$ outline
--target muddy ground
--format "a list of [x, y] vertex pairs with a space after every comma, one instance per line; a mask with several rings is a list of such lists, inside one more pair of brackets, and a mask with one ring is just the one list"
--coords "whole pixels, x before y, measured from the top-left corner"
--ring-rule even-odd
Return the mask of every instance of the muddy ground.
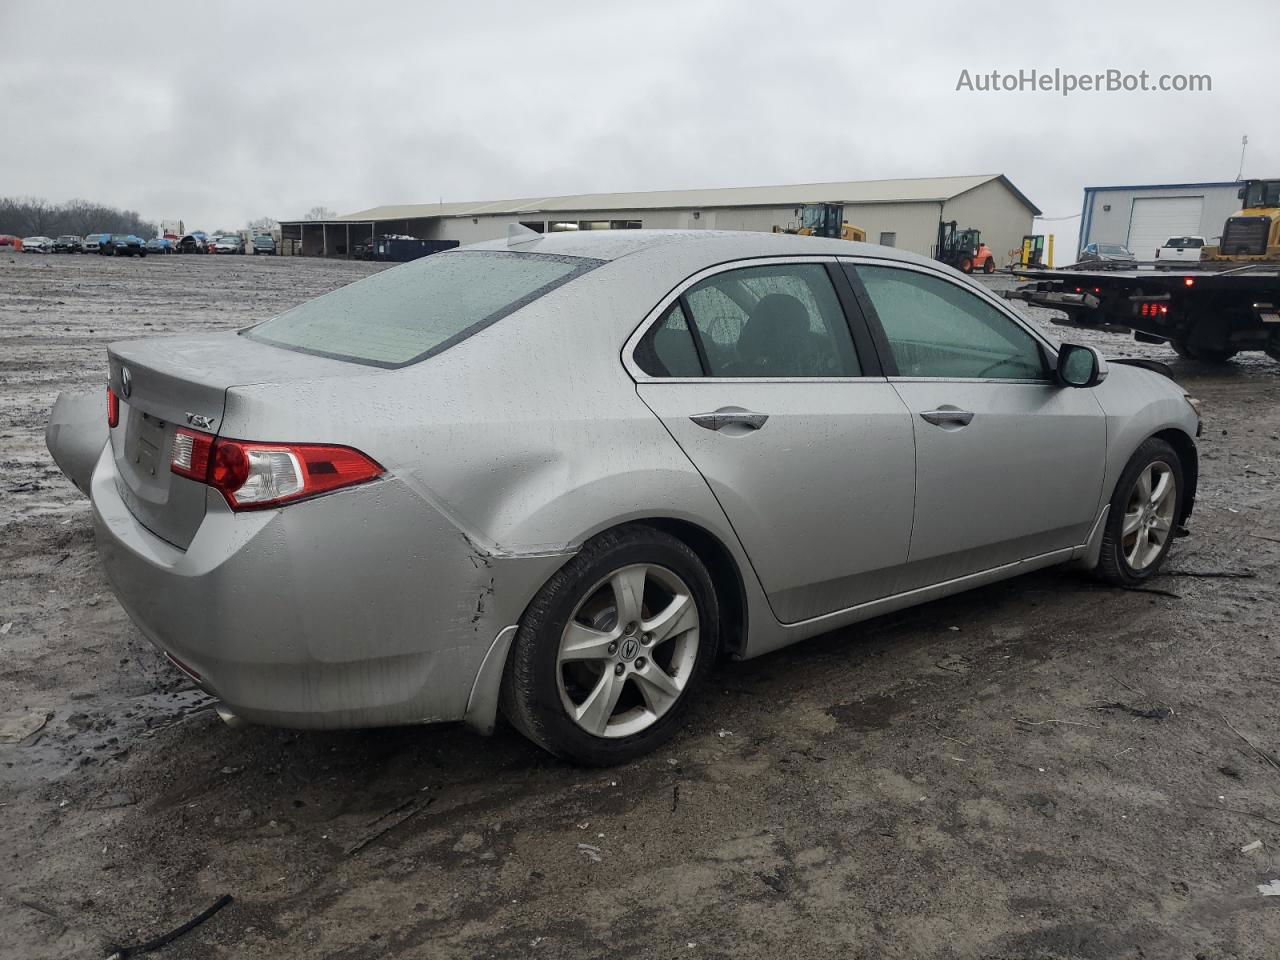
[[126, 336], [235, 327], [368, 273], [373, 266], [288, 259], [151, 257], [143, 261], [21, 255], [0, 260], [0, 958], [97, 957], [170, 930], [228, 892], [235, 902], [155, 956], [177, 958], [549, 957], [1134, 958], [1273, 958], [1280, 955], [1280, 898], [1261, 897], [1257, 886], [1280, 877], [1280, 626], [1277, 622], [1280, 570], [1280, 367], [1256, 355], [1218, 370], [1177, 361], [1169, 351], [1101, 333], [1093, 338], [1116, 356], [1138, 352], [1170, 360], [1180, 382], [1205, 402], [1204, 472], [1192, 539], [1180, 541], [1151, 593], [1104, 589], [1069, 571], [1049, 570], [844, 630], [752, 662], [722, 664], [686, 733], [657, 755], [611, 772], [567, 768], [504, 729], [487, 741], [452, 727], [315, 734], [226, 726], [140, 636], [114, 601], [95, 558], [87, 507], [43, 452], [43, 418], [59, 388], [103, 381], [105, 343]]

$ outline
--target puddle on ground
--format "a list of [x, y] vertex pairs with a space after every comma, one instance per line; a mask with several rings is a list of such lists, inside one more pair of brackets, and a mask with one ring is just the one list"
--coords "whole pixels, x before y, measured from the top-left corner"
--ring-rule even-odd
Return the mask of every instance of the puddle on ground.
[[74, 701], [42, 711], [48, 718], [42, 725], [32, 721], [33, 732], [18, 742], [0, 742], [0, 787], [17, 788], [57, 779], [83, 767], [123, 758], [139, 739], [212, 710], [216, 700], [200, 690], [192, 687], [169, 692], [148, 694], [126, 698], [103, 696]]

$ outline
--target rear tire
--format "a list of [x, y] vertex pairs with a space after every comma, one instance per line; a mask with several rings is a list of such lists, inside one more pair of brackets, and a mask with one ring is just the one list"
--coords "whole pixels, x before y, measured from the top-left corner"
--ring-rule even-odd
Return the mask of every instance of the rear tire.
[[1188, 341], [1171, 340], [1170, 345], [1176, 354], [1183, 359], [1209, 364], [1219, 364], [1229, 362], [1236, 354], [1238, 350], [1227, 348], [1213, 348], [1191, 345]]
[[576, 763], [600, 767], [623, 763], [654, 750], [675, 735], [710, 672], [719, 648], [719, 615], [717, 597], [705, 565], [686, 543], [644, 524], [630, 524], [594, 537], [542, 587], [525, 612], [508, 658], [501, 689], [502, 712], [522, 734], [551, 753]]
[[1183, 468], [1177, 453], [1170, 444], [1160, 438], [1151, 438], [1144, 442], [1133, 455], [1119, 478], [1111, 500], [1099, 561], [1093, 572], [1101, 579], [1119, 586], [1137, 585], [1157, 575], [1174, 540], [1174, 532], [1181, 516], [1185, 486]]
[[983, 273], [988, 275], [993, 273], [995, 269], [994, 257], [988, 257], [983, 264]]

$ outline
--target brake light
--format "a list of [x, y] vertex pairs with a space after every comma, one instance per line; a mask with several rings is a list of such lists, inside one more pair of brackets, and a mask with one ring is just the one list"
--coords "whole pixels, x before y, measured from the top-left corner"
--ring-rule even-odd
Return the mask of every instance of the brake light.
[[231, 440], [179, 428], [174, 437], [171, 471], [219, 489], [233, 510], [244, 510], [278, 506], [379, 478], [385, 471], [380, 465], [362, 453], [347, 446], [316, 444], [286, 444]]
[[107, 386], [107, 423], [109, 428], [114, 428], [118, 425], [119, 419], [119, 399], [110, 386]]

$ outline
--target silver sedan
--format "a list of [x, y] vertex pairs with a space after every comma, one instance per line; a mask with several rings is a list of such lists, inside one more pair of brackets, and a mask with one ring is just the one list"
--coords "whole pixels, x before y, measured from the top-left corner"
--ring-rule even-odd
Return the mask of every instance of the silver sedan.
[[459, 721], [488, 733], [500, 711], [530, 739], [564, 758], [593, 765], [620, 762], [655, 748], [677, 730], [719, 656], [746, 658], [871, 617], [1046, 566], [1074, 563], [1118, 584], [1153, 577], [1190, 516], [1197, 480], [1198, 410], [1158, 366], [1105, 360], [1093, 347], [1055, 344], [984, 288], [940, 264], [890, 249], [835, 240], [753, 233], [619, 231], [515, 236], [425, 258], [375, 275], [240, 332], [115, 343], [110, 348], [107, 402], [64, 394], [51, 417], [47, 443], [63, 470], [91, 496], [99, 550], [117, 597], [139, 627], [184, 673], [221, 700], [224, 719], [306, 729]]

